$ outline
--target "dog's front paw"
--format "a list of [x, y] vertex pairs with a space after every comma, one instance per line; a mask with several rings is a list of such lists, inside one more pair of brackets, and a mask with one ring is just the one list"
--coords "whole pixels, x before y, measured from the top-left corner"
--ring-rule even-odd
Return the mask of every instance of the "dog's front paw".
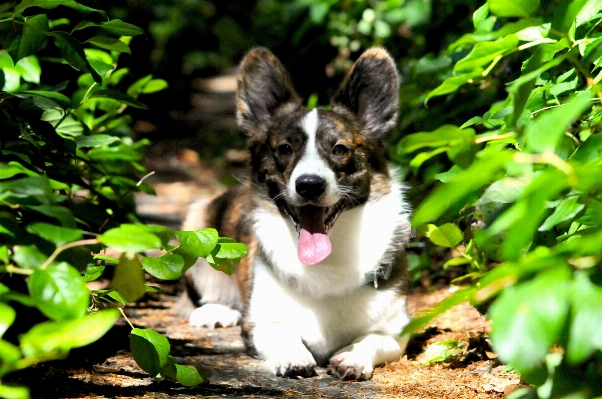
[[346, 351], [334, 355], [330, 360], [330, 372], [336, 377], [345, 380], [354, 380], [361, 381], [370, 379], [372, 375], [373, 369], [372, 359], [352, 351]]
[[301, 353], [287, 357], [284, 356], [275, 358], [270, 358], [265, 361], [266, 365], [276, 376], [292, 378], [299, 377], [310, 377], [316, 375], [315, 366], [316, 368], [316, 363], [312, 355], [305, 349], [305, 353]]
[[238, 310], [232, 309], [227, 306], [219, 304], [206, 304], [194, 310], [190, 316], [189, 321], [191, 326], [206, 326], [210, 328], [214, 328], [218, 326], [227, 327], [236, 326], [239, 322], [241, 318], [241, 314]]

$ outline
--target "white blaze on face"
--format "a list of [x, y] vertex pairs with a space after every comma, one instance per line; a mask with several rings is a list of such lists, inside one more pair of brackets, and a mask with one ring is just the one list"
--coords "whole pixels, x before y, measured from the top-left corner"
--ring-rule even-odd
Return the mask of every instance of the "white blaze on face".
[[336, 178], [334, 173], [327, 163], [323, 160], [318, 151], [316, 140], [316, 134], [319, 123], [319, 116], [318, 111], [315, 107], [302, 119], [301, 124], [307, 136], [307, 141], [304, 149], [304, 153], [293, 170], [288, 186], [289, 197], [293, 205], [300, 205], [303, 200], [296, 192], [295, 183], [298, 177], [306, 174], [319, 176], [325, 180], [326, 184], [326, 191], [320, 205], [325, 206], [330, 206], [335, 204], [340, 198], [337, 187]]

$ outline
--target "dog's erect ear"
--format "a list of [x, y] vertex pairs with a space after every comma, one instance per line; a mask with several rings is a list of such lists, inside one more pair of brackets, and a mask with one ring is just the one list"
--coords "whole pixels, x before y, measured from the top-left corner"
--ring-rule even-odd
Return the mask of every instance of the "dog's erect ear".
[[381, 140], [396, 126], [398, 111], [399, 79], [396, 67], [393, 60], [386, 50], [382, 48], [371, 48], [364, 52], [354, 64], [332, 100], [332, 104], [334, 112], [352, 112], [362, 124], [364, 132], [371, 137]]
[[272, 52], [264, 48], [255, 48], [246, 55], [241, 64], [238, 76], [237, 89], [237, 120], [240, 128], [249, 135], [261, 134], [278, 108], [287, 104], [300, 105], [300, 100], [293, 87], [287, 72], [281, 63]]

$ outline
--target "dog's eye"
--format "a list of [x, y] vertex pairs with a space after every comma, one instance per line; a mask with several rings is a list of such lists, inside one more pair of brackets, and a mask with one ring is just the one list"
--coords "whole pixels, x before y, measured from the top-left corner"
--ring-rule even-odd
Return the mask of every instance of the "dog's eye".
[[290, 145], [285, 143], [286, 144], [282, 144], [277, 147], [278, 154], [282, 156], [289, 156], [291, 155], [293, 151], [291, 146]]
[[345, 145], [341, 144], [336, 144], [333, 149], [332, 153], [336, 156], [343, 156], [347, 154], [349, 150]]

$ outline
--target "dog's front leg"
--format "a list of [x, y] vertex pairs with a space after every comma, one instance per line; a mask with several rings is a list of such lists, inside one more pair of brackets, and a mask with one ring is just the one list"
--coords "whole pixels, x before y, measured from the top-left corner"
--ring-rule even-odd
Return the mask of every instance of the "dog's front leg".
[[274, 323], [273, 325], [264, 327], [258, 326], [253, 330], [253, 340], [257, 351], [260, 358], [264, 359], [266, 365], [271, 372], [278, 376], [287, 377], [308, 377], [316, 375], [315, 367], [316, 363], [312, 355], [303, 343], [300, 336], [291, 328], [285, 328]]
[[338, 351], [330, 360], [330, 369], [332, 374], [337, 377], [346, 380], [367, 380], [371, 378], [374, 367], [389, 362], [397, 360], [403, 355], [408, 341], [408, 337], [403, 337], [399, 338], [388, 335], [376, 334], [369, 334], [356, 340], [350, 345]]

